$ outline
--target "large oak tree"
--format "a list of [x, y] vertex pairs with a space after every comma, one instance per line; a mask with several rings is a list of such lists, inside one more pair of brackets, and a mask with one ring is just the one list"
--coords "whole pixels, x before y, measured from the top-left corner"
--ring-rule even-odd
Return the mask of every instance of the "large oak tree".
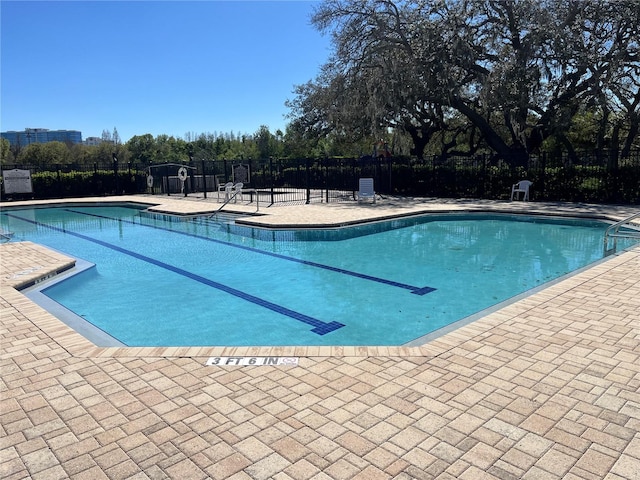
[[567, 135], [575, 116], [588, 110], [595, 111], [601, 125], [602, 147], [622, 147], [626, 152], [638, 137], [640, 93], [640, 64], [639, 60], [640, 10], [638, 0], [603, 1], [598, 0], [447, 0], [396, 1], [385, 0], [326, 0], [315, 11], [312, 21], [319, 30], [332, 35], [334, 50], [332, 57], [315, 80], [297, 87], [295, 99], [289, 102], [294, 123], [315, 135], [331, 133], [351, 136], [376, 135], [391, 127], [408, 133], [414, 141], [414, 153], [420, 156], [434, 133], [461, 126], [480, 135], [467, 135], [469, 152], [484, 145], [508, 161], [518, 163], [552, 137], [571, 151], [571, 144]]

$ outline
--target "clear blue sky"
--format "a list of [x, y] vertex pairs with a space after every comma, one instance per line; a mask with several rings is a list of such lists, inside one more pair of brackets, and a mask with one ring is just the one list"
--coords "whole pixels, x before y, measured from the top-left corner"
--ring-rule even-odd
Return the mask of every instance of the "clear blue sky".
[[2, 131], [38, 128], [80, 130], [84, 138], [116, 128], [122, 140], [147, 133], [183, 137], [187, 133], [255, 133], [261, 125], [267, 125], [273, 134], [287, 125], [285, 101], [292, 98], [294, 86], [315, 78], [330, 55], [330, 39], [310, 26], [310, 16], [318, 1], [111, 1], [107, 2], [91, 1], [5, 1], [0, 2], [1, 26], [1, 110], [0, 127]]

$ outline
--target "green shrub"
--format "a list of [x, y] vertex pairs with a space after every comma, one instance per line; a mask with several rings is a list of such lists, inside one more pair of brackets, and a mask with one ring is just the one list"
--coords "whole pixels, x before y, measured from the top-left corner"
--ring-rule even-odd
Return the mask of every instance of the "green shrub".
[[100, 196], [123, 193], [136, 193], [145, 191], [146, 185], [146, 174], [140, 172], [136, 173], [120, 172], [116, 180], [113, 171], [98, 170], [93, 172], [39, 172], [32, 174], [32, 181], [34, 198], [44, 199], [49, 198], [67, 198], [93, 196]]

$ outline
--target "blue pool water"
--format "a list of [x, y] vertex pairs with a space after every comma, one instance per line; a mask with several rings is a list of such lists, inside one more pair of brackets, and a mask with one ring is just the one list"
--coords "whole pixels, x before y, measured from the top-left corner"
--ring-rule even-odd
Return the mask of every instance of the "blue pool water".
[[203, 218], [185, 219], [152, 214], [128, 206], [71, 206], [54, 208], [4, 210], [0, 217], [2, 229], [14, 232], [14, 240], [30, 240], [95, 264], [93, 268], [43, 290], [47, 296], [129, 346], [272, 345], [401, 345], [601, 259], [605, 223], [595, 221], [478, 214], [429, 215], [334, 230], [271, 231], [240, 226]]

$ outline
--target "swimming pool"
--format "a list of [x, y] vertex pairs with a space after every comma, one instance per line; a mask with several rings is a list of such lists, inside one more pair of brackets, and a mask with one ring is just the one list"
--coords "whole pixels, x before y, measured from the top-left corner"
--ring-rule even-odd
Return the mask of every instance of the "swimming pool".
[[47, 296], [128, 346], [371, 345], [402, 345], [601, 259], [603, 234], [608, 224], [596, 221], [479, 214], [428, 215], [331, 230], [272, 231], [241, 226], [202, 217], [187, 219], [147, 213], [139, 208], [120, 206], [68, 206], [64, 207], [6, 210], [0, 215], [3, 229], [14, 233], [14, 240], [31, 240], [96, 265], [88, 270], [44, 289]]

